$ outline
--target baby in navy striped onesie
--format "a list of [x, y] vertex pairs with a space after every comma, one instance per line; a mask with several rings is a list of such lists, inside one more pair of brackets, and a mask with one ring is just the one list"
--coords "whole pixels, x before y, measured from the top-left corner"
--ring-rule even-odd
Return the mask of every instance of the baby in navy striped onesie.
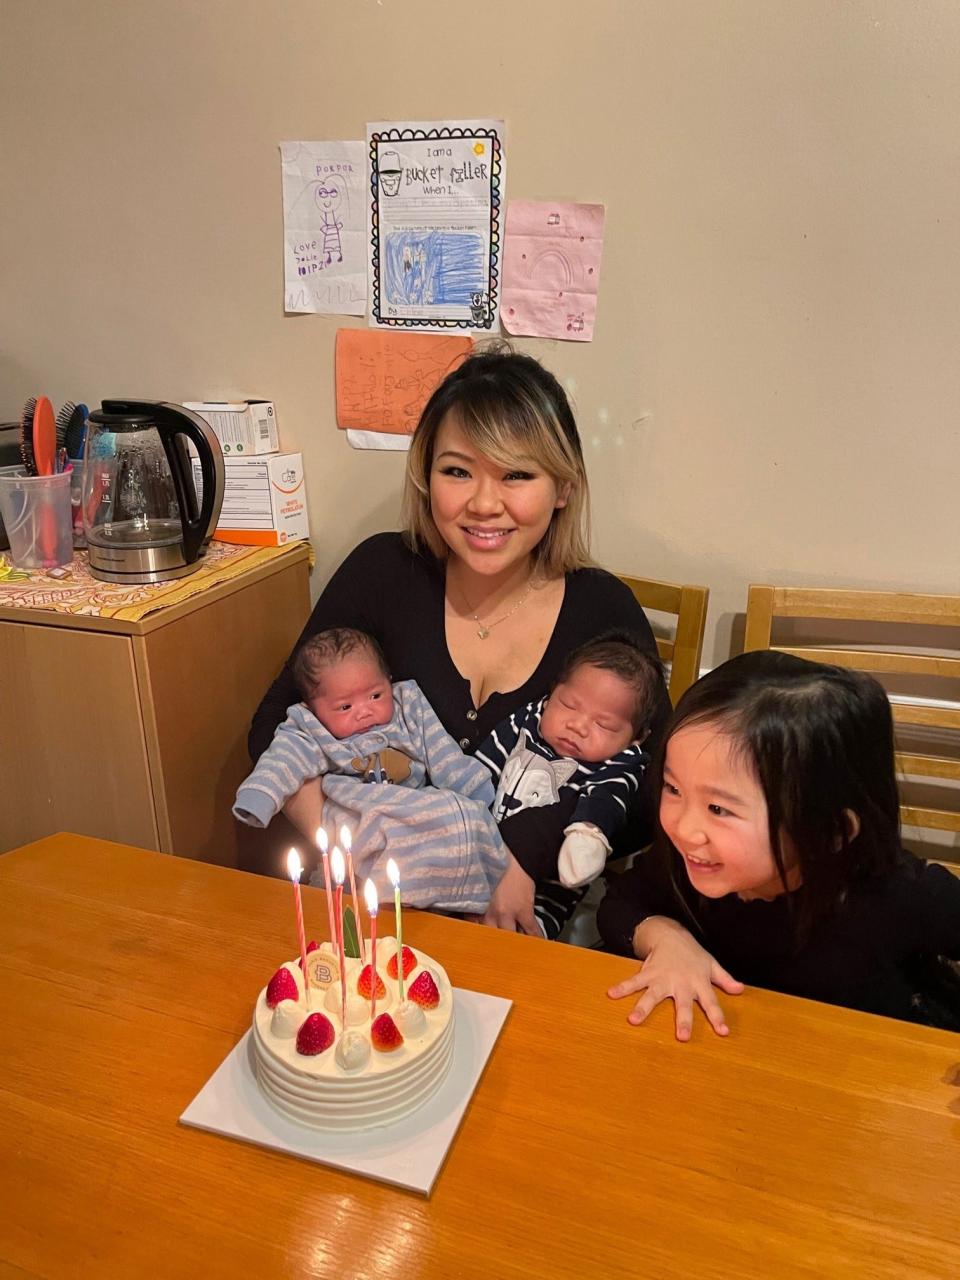
[[598, 876], [638, 794], [648, 758], [642, 747], [665, 691], [661, 663], [644, 651], [628, 632], [611, 632], [576, 649], [567, 659], [550, 694], [513, 714], [500, 724], [475, 754], [490, 770], [497, 787], [493, 811], [503, 839], [523, 869], [537, 884], [534, 911], [542, 932], [549, 938], [557, 937], [590, 882]]

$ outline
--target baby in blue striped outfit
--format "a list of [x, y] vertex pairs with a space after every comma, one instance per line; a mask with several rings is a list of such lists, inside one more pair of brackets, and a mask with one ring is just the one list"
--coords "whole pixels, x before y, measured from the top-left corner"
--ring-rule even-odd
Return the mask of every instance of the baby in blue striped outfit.
[[400, 865], [404, 901], [414, 906], [474, 913], [483, 912], [506, 866], [507, 854], [491, 812], [495, 790], [487, 767], [464, 753], [444, 729], [414, 680], [392, 684], [380, 646], [368, 634], [349, 628], [331, 628], [312, 637], [299, 650], [292, 669], [304, 701], [290, 707], [271, 744], [238, 790], [233, 812], [239, 819], [253, 826], [265, 826], [307, 779], [323, 775], [324, 824], [336, 831], [345, 822], [353, 832], [353, 854], [359, 876], [385, 880], [385, 862], [392, 855]]

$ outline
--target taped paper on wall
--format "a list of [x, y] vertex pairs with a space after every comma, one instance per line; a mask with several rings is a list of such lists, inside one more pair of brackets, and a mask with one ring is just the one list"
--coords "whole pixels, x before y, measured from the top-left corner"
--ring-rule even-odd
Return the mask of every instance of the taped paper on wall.
[[368, 276], [371, 326], [414, 330], [494, 331], [498, 324], [501, 231], [500, 220], [505, 177], [501, 121], [483, 120], [439, 123], [375, 123], [367, 126], [370, 187]]
[[287, 142], [281, 143], [284, 223], [285, 312], [363, 315], [366, 308], [366, 145], [361, 141], [339, 142]]
[[340, 428], [408, 435], [416, 426], [423, 408], [437, 386], [472, 350], [472, 339], [465, 336], [341, 329], [336, 336], [336, 403], [337, 423]]
[[345, 434], [349, 445], [354, 449], [369, 450], [409, 451], [412, 436], [408, 435], [399, 435], [379, 432], [348, 429]]
[[603, 205], [512, 201], [507, 211], [501, 313], [504, 326], [511, 334], [586, 342], [593, 339], [603, 241], [604, 209]]

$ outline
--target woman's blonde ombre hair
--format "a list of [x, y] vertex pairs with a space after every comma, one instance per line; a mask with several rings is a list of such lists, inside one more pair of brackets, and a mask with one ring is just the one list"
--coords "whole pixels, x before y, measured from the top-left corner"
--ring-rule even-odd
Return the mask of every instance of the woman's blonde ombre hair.
[[494, 464], [509, 470], [528, 458], [550, 475], [560, 489], [570, 486], [566, 505], [556, 510], [545, 535], [533, 553], [535, 569], [545, 578], [554, 578], [591, 564], [588, 546], [589, 492], [578, 430], [565, 393], [556, 378], [531, 357], [513, 352], [504, 345], [479, 352], [469, 357], [438, 386], [425, 407], [413, 437], [407, 459], [402, 514], [404, 530], [414, 550], [427, 550], [442, 561], [449, 552], [433, 521], [430, 506], [430, 477], [437, 433], [442, 422], [450, 413], [475, 449]]

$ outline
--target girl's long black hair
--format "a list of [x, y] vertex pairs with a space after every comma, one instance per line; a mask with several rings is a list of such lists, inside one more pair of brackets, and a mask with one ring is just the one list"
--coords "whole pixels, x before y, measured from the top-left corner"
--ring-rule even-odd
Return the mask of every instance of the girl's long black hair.
[[[662, 787], [665, 752], [670, 737], [689, 725], [711, 723], [726, 735], [759, 782], [768, 808], [770, 843], [777, 869], [786, 890], [786, 847], [796, 852], [802, 885], [798, 898], [798, 941], [806, 937], [814, 924], [840, 905], [852, 885], [889, 874], [901, 853], [898, 789], [895, 774], [893, 720], [888, 697], [879, 682], [862, 673], [805, 660], [771, 650], [743, 654], [719, 666], [688, 689], [677, 705], [659, 755], [658, 781]], [[673, 848], [661, 830], [658, 841], [668, 850]]]

